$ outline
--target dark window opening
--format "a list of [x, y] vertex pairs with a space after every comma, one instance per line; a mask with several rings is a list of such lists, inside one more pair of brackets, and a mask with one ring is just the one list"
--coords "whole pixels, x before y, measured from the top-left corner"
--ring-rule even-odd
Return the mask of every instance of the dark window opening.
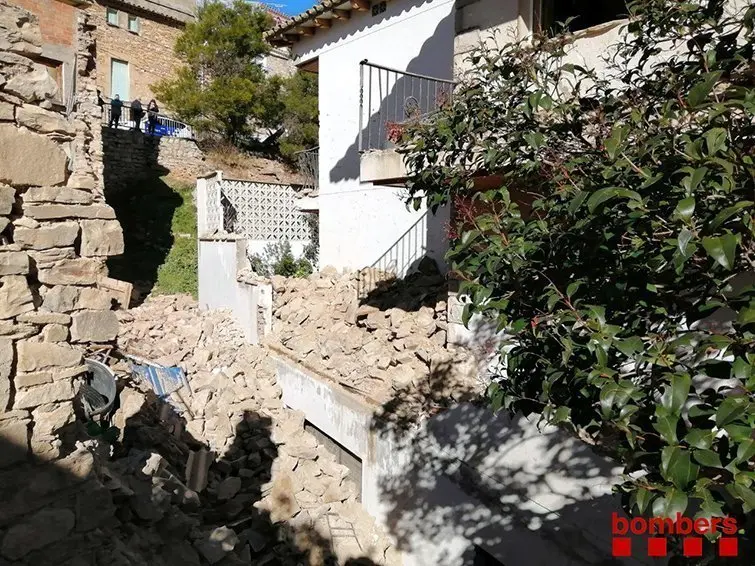
[[559, 22], [563, 23], [570, 18], [574, 18], [568, 25], [569, 31], [577, 31], [615, 20], [625, 18], [628, 13], [625, 0], [602, 0], [598, 2], [594, 0], [540, 0], [535, 2], [534, 26], [536, 32], [543, 32], [552, 34], [560, 30]]
[[504, 564], [496, 559], [489, 553], [478, 546], [475, 546], [473, 563], [469, 566], [504, 566]]
[[357, 501], [361, 502], [362, 466], [362, 462], [360, 458], [309, 422], [305, 421], [304, 431], [309, 432], [330, 452], [335, 456], [337, 462], [345, 466], [349, 469], [349, 474], [346, 479], [351, 481], [356, 485], [357, 495]]

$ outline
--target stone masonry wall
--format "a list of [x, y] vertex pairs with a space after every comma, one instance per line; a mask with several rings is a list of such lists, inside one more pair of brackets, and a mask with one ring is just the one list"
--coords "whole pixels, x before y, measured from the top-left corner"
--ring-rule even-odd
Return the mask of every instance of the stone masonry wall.
[[[43, 67], [29, 59], [39, 53], [41, 39], [38, 19], [22, 9], [0, 0], [0, 444], [0, 469], [7, 480], [8, 466], [25, 466], [32, 462], [56, 460], [67, 447], [59, 432], [75, 422], [73, 403], [77, 378], [84, 370], [82, 351], [90, 345], [113, 342], [118, 332], [118, 320], [111, 308], [114, 298], [104, 259], [123, 252], [123, 235], [112, 208], [104, 202], [100, 172], [98, 131], [91, 126], [99, 123], [92, 62], [93, 32], [83, 12], [77, 12], [78, 72], [78, 102], [71, 116], [51, 103], [58, 87]], [[0, 536], [8, 515], [0, 513]]]
[[[123, 93], [119, 93], [122, 100], [132, 100], [139, 97], [145, 107], [151, 98], [156, 98], [150, 86], [162, 79], [169, 78], [181, 64], [173, 51], [176, 40], [183, 30], [183, 24], [132, 8], [117, 7], [119, 14], [119, 26], [108, 25], [106, 18], [106, 7], [93, 3], [88, 10], [96, 26], [97, 64], [98, 71], [97, 86], [105, 96], [112, 96], [110, 71], [112, 58], [127, 62], [129, 66], [130, 92], [127, 98]], [[140, 29], [137, 34], [128, 30], [127, 17], [128, 12], [139, 17]], [[163, 105], [157, 100], [162, 111]]]
[[103, 127], [101, 131], [103, 147], [104, 171], [105, 185], [108, 191], [121, 190], [134, 180], [148, 176], [161, 175], [169, 172], [174, 176], [193, 180], [197, 176], [205, 172], [204, 155], [193, 140], [184, 138], [177, 138], [150, 136], [138, 131], [132, 131]]

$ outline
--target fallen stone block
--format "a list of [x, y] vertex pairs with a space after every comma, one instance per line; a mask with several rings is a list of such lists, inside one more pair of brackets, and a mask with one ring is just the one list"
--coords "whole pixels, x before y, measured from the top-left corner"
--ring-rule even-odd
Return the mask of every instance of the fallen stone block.
[[72, 315], [71, 336], [72, 342], [93, 342], [98, 343], [109, 342], [115, 339], [118, 335], [119, 325], [116, 314], [112, 311], [107, 310], [103, 311], [88, 310], [77, 312]]

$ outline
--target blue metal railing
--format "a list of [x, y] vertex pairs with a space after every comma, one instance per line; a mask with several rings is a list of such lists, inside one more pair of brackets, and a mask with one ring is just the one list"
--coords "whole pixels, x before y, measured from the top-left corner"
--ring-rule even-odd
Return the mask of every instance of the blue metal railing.
[[[126, 129], [139, 130], [144, 133], [149, 133], [149, 126], [148, 114], [143, 106], [142, 115], [137, 126], [135, 122], [132, 108], [126, 103], [123, 104], [120, 116], [117, 120], [112, 120], [112, 107], [110, 103], [103, 104], [102, 123], [105, 125], [120, 129]], [[154, 129], [154, 135], [159, 136], [176, 137], [181, 138], [194, 139], [195, 135], [191, 126], [167, 116], [159, 114]]]

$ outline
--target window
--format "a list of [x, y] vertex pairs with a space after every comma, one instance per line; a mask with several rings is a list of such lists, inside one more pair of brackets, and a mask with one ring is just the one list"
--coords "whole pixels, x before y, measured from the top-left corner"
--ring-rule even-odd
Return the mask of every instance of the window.
[[591, 0], [540, 0], [535, 3], [535, 10], [534, 19], [535, 31], [551, 33], [560, 29], [557, 24], [573, 17], [567, 28], [573, 32], [626, 17], [627, 11], [625, 0], [602, 0], [598, 2]]
[[118, 11], [114, 9], [110, 8], [106, 8], [107, 22], [109, 25], [118, 26], [119, 22]]
[[140, 26], [139, 17], [128, 14], [128, 31], [135, 33], [139, 33], [140, 29], [139, 30]]

